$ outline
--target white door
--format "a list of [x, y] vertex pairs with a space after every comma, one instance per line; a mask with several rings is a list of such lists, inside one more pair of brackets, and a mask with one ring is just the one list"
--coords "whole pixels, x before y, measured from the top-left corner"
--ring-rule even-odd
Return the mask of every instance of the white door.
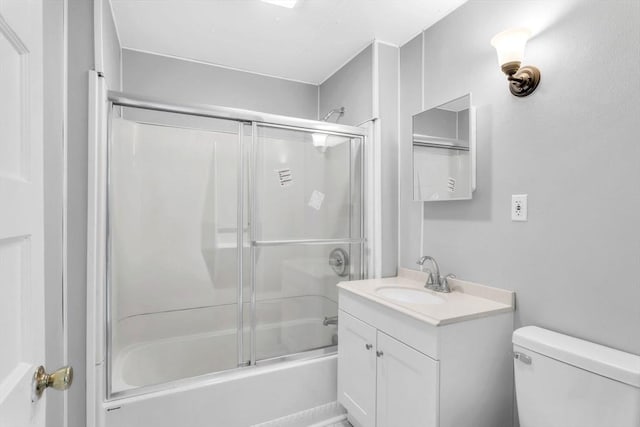
[[378, 344], [377, 381], [377, 427], [436, 427], [438, 423], [438, 377], [439, 367], [437, 361], [398, 341], [383, 333], [378, 332], [377, 339]]
[[338, 401], [347, 409], [350, 419], [354, 420], [362, 427], [375, 427], [376, 376], [376, 329], [354, 317], [340, 310], [338, 326], [339, 330], [338, 361]]
[[44, 342], [43, 227], [43, 195], [42, 122], [43, 118], [42, 63], [42, 0], [2, 0], [0, 4], [0, 293], [0, 427], [44, 426], [45, 399], [36, 399], [31, 390], [35, 371], [44, 360]]

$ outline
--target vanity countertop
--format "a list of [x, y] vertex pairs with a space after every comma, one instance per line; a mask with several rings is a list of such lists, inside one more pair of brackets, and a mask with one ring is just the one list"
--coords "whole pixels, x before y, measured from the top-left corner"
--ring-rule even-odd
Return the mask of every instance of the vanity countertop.
[[[452, 293], [443, 293], [427, 290], [423, 287], [427, 277], [427, 273], [406, 269], [399, 269], [398, 277], [340, 282], [337, 286], [343, 290], [365, 298], [432, 325], [439, 326], [515, 310], [515, 292], [491, 287], [457, 279], [448, 279]], [[420, 304], [396, 301], [380, 296], [376, 291], [380, 288], [390, 286], [420, 290], [443, 298], [445, 302], [438, 304]]]

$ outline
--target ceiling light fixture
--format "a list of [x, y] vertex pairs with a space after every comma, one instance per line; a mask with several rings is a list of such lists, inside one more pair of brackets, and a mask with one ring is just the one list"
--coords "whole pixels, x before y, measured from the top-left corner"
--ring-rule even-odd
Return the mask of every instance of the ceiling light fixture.
[[525, 46], [531, 35], [530, 31], [526, 29], [511, 29], [500, 33], [494, 36], [491, 40], [491, 44], [496, 49], [499, 63], [503, 72], [507, 75], [510, 91], [514, 96], [523, 97], [527, 96], [534, 92], [540, 81], [540, 73], [539, 69], [533, 66], [525, 66], [521, 67]]
[[263, 2], [271, 4], [288, 8], [292, 8], [296, 5], [297, 1], [298, 0], [262, 0]]

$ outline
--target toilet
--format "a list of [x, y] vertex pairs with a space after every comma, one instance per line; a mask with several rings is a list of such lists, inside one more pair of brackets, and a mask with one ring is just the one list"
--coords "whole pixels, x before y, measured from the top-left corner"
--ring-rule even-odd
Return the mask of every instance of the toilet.
[[640, 427], [640, 356], [634, 355], [534, 326], [527, 326], [513, 332], [514, 363], [516, 395], [520, 427]]

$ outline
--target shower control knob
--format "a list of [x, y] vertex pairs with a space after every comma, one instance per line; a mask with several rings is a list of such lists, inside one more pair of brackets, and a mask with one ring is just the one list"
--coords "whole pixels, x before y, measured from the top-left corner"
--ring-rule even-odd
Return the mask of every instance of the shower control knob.
[[376, 351], [376, 356], [378, 357], [382, 357], [384, 353], [382, 352], [384, 351]]
[[373, 345], [372, 347], [372, 344], [367, 344], [369, 343], [365, 344], [366, 349], [368, 350], [372, 349]]
[[344, 249], [340, 248], [336, 248], [331, 251], [329, 258], [329, 264], [333, 270], [338, 276], [343, 277], [347, 276], [349, 273], [349, 255]]

